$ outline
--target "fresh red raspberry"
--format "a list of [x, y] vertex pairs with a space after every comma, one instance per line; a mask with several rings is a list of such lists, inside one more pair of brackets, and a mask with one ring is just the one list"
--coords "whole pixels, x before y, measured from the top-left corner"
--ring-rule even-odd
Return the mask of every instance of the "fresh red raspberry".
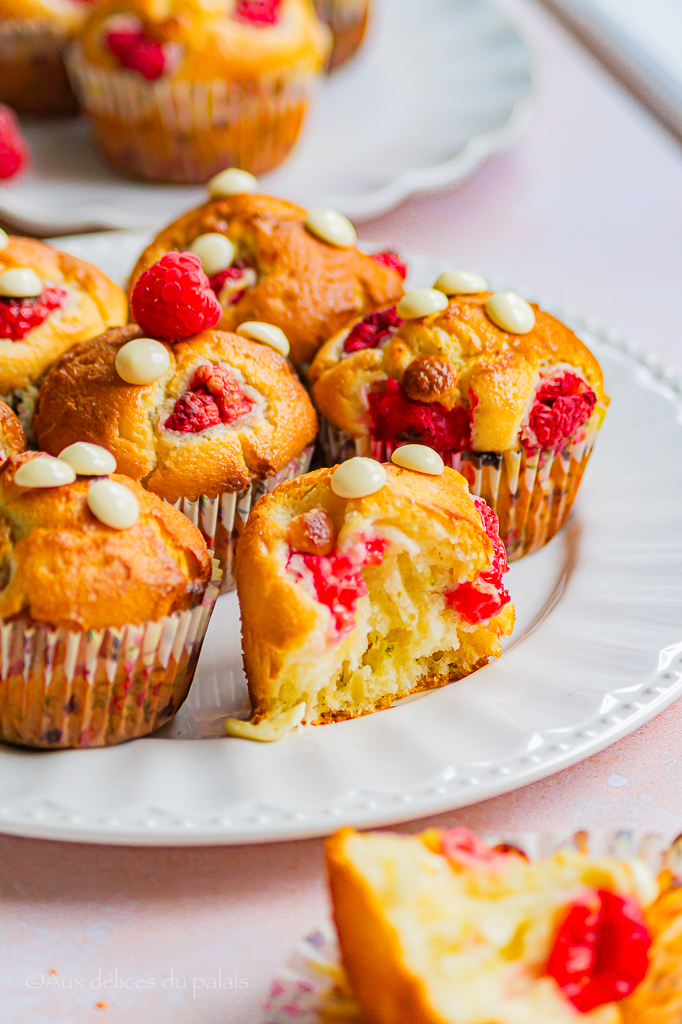
[[188, 433], [197, 433], [219, 424], [231, 424], [249, 412], [254, 404], [242, 391], [234, 375], [224, 367], [203, 364], [198, 367], [193, 376], [188, 390], [176, 402], [173, 410], [164, 423], [165, 429]]
[[69, 293], [58, 285], [45, 285], [42, 294], [36, 298], [12, 299], [13, 298], [0, 299], [0, 338], [15, 341], [21, 341], [31, 329], [38, 326], [44, 322], [52, 311], [63, 306]]
[[471, 414], [468, 408], [461, 406], [449, 410], [438, 403], [426, 403], [409, 399], [395, 379], [389, 378], [383, 391], [371, 391], [368, 396], [371, 420], [370, 431], [373, 440], [393, 443], [406, 442], [426, 444], [444, 456], [468, 449], [471, 439]]
[[0, 104], [0, 179], [5, 180], [9, 179], [27, 168], [30, 161], [30, 156], [28, 147], [21, 133], [17, 119], [13, 111], [9, 108]]
[[581, 377], [567, 370], [560, 374], [546, 379], [537, 389], [533, 406], [528, 417], [527, 425], [522, 429], [521, 442], [529, 454], [548, 449], [557, 454], [578, 428], [588, 420], [596, 403], [596, 395]]
[[399, 254], [391, 250], [386, 250], [381, 252], [372, 254], [372, 258], [381, 264], [394, 268], [404, 281], [407, 274], [407, 266], [402, 260]]
[[282, 0], [238, 0], [234, 17], [238, 20], [259, 27], [275, 25], [279, 20]]
[[600, 1006], [621, 1000], [633, 992], [645, 977], [649, 966], [648, 956], [651, 940], [639, 906], [633, 898], [623, 898], [604, 889], [588, 892], [570, 906], [556, 936], [547, 967], [547, 974], [554, 978], [568, 1000], [579, 1012], [586, 1013]]
[[152, 81], [161, 77], [166, 69], [166, 60], [163, 47], [160, 43], [147, 38], [142, 30], [126, 29], [109, 32], [106, 38], [107, 46], [117, 58], [121, 66], [137, 72], [147, 80]]
[[490, 509], [482, 498], [475, 496], [473, 500], [480, 516], [486, 533], [493, 545], [493, 559], [491, 568], [482, 573], [473, 581], [460, 584], [454, 589], [446, 593], [447, 604], [463, 619], [470, 624], [475, 625], [498, 614], [511, 599], [502, 582], [502, 575], [509, 571], [505, 548], [499, 534], [499, 521], [497, 515]]
[[202, 268], [200, 258], [192, 253], [171, 251], [142, 274], [136, 283], [131, 296], [131, 310], [136, 323], [154, 338], [169, 341], [175, 341], [185, 339], [215, 326], [222, 317], [222, 309]]
[[372, 312], [366, 316], [352, 328], [343, 345], [344, 351], [350, 353], [369, 348], [375, 348], [385, 339], [397, 331], [404, 321], [397, 316], [396, 306], [386, 310]]
[[299, 579], [305, 579], [306, 573], [312, 582], [318, 601], [329, 607], [338, 641], [349, 634], [355, 626], [355, 614], [358, 600], [367, 594], [367, 586], [362, 574], [362, 569], [367, 566], [381, 564], [388, 542], [380, 537], [358, 541], [347, 551], [326, 556], [292, 552], [288, 567]]

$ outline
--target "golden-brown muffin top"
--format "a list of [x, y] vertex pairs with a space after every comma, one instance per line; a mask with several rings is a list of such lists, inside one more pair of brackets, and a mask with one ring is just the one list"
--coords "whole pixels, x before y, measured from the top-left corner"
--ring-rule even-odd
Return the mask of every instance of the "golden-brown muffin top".
[[237, 195], [212, 200], [184, 215], [164, 229], [142, 254], [131, 276], [131, 290], [141, 273], [170, 251], [187, 249], [199, 235], [214, 232], [227, 236], [237, 248], [236, 263], [242, 262], [248, 272], [242, 297], [232, 305], [229, 297], [221, 299], [225, 311], [220, 325], [224, 330], [233, 330], [243, 322], [255, 320], [271, 323], [283, 330], [291, 344], [290, 358], [295, 365], [309, 362], [324, 341], [355, 317], [378, 305], [397, 301], [403, 293], [403, 281], [396, 270], [379, 262], [356, 248], [339, 249], [318, 239], [304, 227], [307, 211], [289, 202], [265, 195]]
[[0, 251], [0, 273], [17, 268], [28, 268], [36, 273], [45, 286], [56, 286], [66, 290], [67, 295], [60, 307], [53, 309], [42, 323], [32, 328], [19, 341], [0, 336], [0, 394], [15, 388], [22, 388], [39, 379], [50, 364], [72, 345], [97, 335], [109, 327], [124, 324], [127, 318], [127, 299], [122, 289], [95, 267], [38, 240], [11, 236], [8, 245]]
[[40, 453], [27, 452], [9, 459], [0, 473], [0, 620], [25, 614], [37, 622], [79, 629], [98, 629], [158, 619], [199, 602], [211, 575], [211, 561], [204, 541], [196, 527], [180, 512], [123, 475], [109, 477], [133, 492], [140, 506], [139, 520], [130, 528], [119, 530], [105, 525], [91, 513], [86, 500], [92, 479], [80, 476], [74, 483], [52, 488], [23, 488], [13, 482], [17, 470], [24, 462], [40, 457]]
[[491, 292], [453, 297], [444, 311], [416, 319], [408, 319], [389, 331], [378, 346], [347, 352], [348, 331], [337, 332], [319, 351], [309, 371], [315, 405], [332, 425], [357, 437], [365, 437], [371, 428], [368, 394], [384, 388], [388, 378], [397, 382], [407, 400], [428, 405], [434, 403], [446, 410], [464, 409], [470, 417], [470, 450], [502, 452], [516, 447], [539, 387], [548, 378], [565, 371], [578, 375], [593, 393], [597, 403], [605, 399], [601, 369], [595, 357], [573, 331], [550, 314], [533, 305], [535, 325], [530, 332], [521, 336], [501, 330], [487, 316], [484, 306]]
[[[41, 449], [56, 455], [72, 442], [83, 440], [102, 445], [114, 453], [120, 470], [171, 502], [244, 489], [254, 481], [278, 472], [313, 440], [317, 431], [317, 419], [307, 394], [287, 361], [272, 349], [242, 337], [221, 331], [207, 331], [169, 349], [170, 370], [151, 385], [130, 385], [120, 378], [114, 365], [121, 345], [144, 334], [136, 325], [111, 330], [87, 344], [70, 349], [47, 376], [39, 396], [34, 427]], [[229, 385], [242, 412], [231, 421], [218, 423], [195, 432], [183, 432], [167, 424], [179, 401], [192, 406], [195, 402], [187, 393], [208, 390], [203, 381], [197, 386], [196, 374], [215, 367], [227, 370]]]
[[237, 18], [237, 0], [111, 0], [102, 0], [93, 9], [79, 35], [80, 45], [87, 60], [102, 69], [119, 70], [121, 66], [106, 42], [107, 32], [119, 28], [123, 16], [143, 30], [149, 38], [164, 45], [169, 69], [167, 75], [176, 80], [211, 80], [218, 78], [248, 82], [263, 76], [289, 74], [307, 76], [321, 71], [331, 45], [330, 32], [316, 19], [310, 0], [283, 0], [277, 24], [257, 25]]
[[0, 400], [0, 463], [26, 450], [26, 437], [22, 426], [18, 418], [9, 406]]
[[74, 32], [82, 22], [88, 12], [88, 3], [81, 0], [0, 0], [0, 21], [12, 19], [29, 19], [33, 21], [49, 22], [60, 29], [69, 33]]

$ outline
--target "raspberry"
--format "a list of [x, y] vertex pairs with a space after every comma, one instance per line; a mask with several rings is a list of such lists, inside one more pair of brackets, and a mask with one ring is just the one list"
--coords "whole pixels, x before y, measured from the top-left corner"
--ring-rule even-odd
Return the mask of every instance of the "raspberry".
[[0, 179], [5, 180], [11, 178], [21, 171], [26, 169], [30, 161], [30, 156], [28, 147], [20, 131], [17, 119], [12, 110], [5, 106], [0, 104]]
[[330, 610], [338, 640], [349, 634], [355, 626], [355, 614], [358, 600], [367, 594], [367, 586], [361, 571], [366, 566], [381, 564], [388, 542], [380, 537], [356, 542], [347, 552], [333, 554], [329, 556], [293, 553], [289, 560], [288, 568], [301, 580], [311, 579], [318, 602], [326, 605]]
[[203, 364], [198, 367], [193, 376], [188, 390], [176, 401], [173, 411], [167, 418], [164, 424], [165, 429], [186, 433], [198, 433], [215, 425], [233, 423], [251, 410], [254, 403], [242, 391], [235, 377], [224, 367]]
[[372, 254], [372, 258], [376, 261], [382, 264], [394, 268], [404, 281], [407, 274], [407, 267], [397, 252], [390, 250], [386, 250], [378, 253]]
[[36, 298], [13, 299], [13, 298], [0, 299], [0, 338], [16, 341], [22, 340], [32, 328], [36, 327], [43, 323], [52, 311], [62, 307], [67, 299], [68, 293], [65, 289], [55, 285], [45, 285], [40, 296]]
[[586, 1013], [600, 1006], [623, 999], [631, 993], [645, 977], [648, 969], [648, 952], [651, 940], [637, 902], [631, 898], [626, 899], [606, 890], [589, 891], [570, 906], [557, 934], [548, 962], [547, 974], [554, 978], [566, 998], [579, 1012]]
[[467, 449], [471, 439], [471, 414], [467, 407], [462, 406], [449, 410], [438, 403], [425, 403], [409, 399], [395, 380], [389, 378], [386, 382], [385, 391], [371, 391], [368, 397], [371, 419], [370, 431], [373, 440], [391, 442], [414, 442], [428, 445], [444, 456]]
[[171, 251], [142, 274], [135, 285], [131, 298], [131, 310], [135, 320], [143, 330], [155, 338], [168, 341], [183, 340], [215, 326], [222, 317], [222, 309], [201, 266], [200, 258], [192, 253]]
[[579, 427], [588, 420], [596, 403], [596, 396], [583, 379], [576, 374], [565, 371], [558, 375], [547, 379], [541, 383], [536, 392], [534, 403], [525, 426], [522, 431], [521, 442], [530, 455], [547, 448], [556, 455]]
[[[210, 278], [210, 286], [214, 293], [219, 298], [225, 284], [228, 280], [232, 281], [236, 281], [245, 276], [245, 271], [252, 269], [251, 265], [247, 259], [242, 257], [235, 261], [233, 265], [221, 271], [217, 274]], [[244, 295], [246, 291], [246, 287], [233, 292], [229, 297], [229, 305], [236, 305]]]
[[163, 46], [159, 43], [146, 37], [143, 31], [133, 30], [121, 30], [108, 33], [106, 40], [108, 47], [117, 58], [121, 66], [137, 72], [147, 80], [152, 81], [161, 77], [166, 69], [166, 61]]
[[457, 827], [443, 831], [440, 836], [442, 845], [442, 854], [451, 861], [463, 867], [474, 868], [484, 867], [492, 870], [507, 863], [507, 859], [510, 854], [519, 854], [513, 849], [491, 848], [480, 840], [475, 834], [465, 827]]
[[502, 582], [502, 575], [509, 571], [504, 544], [499, 535], [499, 521], [495, 513], [490, 509], [482, 498], [476, 496], [473, 499], [485, 530], [493, 545], [493, 560], [491, 568], [480, 574], [474, 581], [463, 583], [445, 594], [447, 603], [460, 617], [470, 624], [476, 625], [498, 614], [511, 599]]
[[386, 338], [395, 333], [404, 322], [404, 321], [397, 317], [396, 306], [387, 310], [371, 312], [352, 328], [343, 345], [344, 351], [350, 353], [369, 348], [375, 348]]
[[234, 15], [237, 20], [251, 24], [257, 27], [262, 27], [276, 24], [280, 16], [280, 9], [282, 0], [238, 0], [236, 10]]

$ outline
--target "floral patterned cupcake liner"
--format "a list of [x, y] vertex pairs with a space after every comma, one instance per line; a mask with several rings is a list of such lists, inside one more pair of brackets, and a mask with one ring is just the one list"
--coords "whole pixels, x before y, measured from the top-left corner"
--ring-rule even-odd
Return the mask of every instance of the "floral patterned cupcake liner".
[[314, 0], [318, 17], [331, 28], [334, 39], [333, 48], [329, 60], [329, 69], [332, 70], [349, 60], [361, 45], [365, 34], [371, 0]]
[[[506, 546], [508, 561], [515, 561], [543, 547], [558, 533], [568, 520], [583, 476], [608, 407], [607, 400], [597, 404], [588, 422], [578, 429], [558, 454], [544, 451], [530, 455], [524, 449], [495, 453], [463, 452], [451, 455], [449, 464], [464, 476], [472, 494], [482, 497], [499, 518], [500, 536]], [[320, 442], [330, 466], [357, 455], [368, 456], [383, 462], [389, 461], [394, 450], [401, 445], [356, 438], [321, 421]]]
[[[335, 931], [331, 924], [326, 924], [299, 942], [287, 963], [273, 979], [262, 1013], [261, 1024], [362, 1024], [363, 1020], [350, 992], [341, 963]], [[491, 845], [506, 844], [522, 850], [532, 861], [549, 856], [561, 849], [577, 849], [596, 857], [611, 856], [624, 861], [638, 857], [644, 860], [655, 873], [668, 869], [674, 878], [682, 878], [682, 841], [679, 837], [670, 845], [660, 836], [613, 829], [596, 829], [571, 832], [559, 830], [544, 832], [514, 834], [487, 838]]]
[[8, 18], [0, 21], [0, 102], [9, 105], [20, 113], [39, 115], [76, 114], [77, 104], [69, 83], [63, 60], [63, 51], [69, 40], [69, 34], [64, 27], [49, 20]]
[[302, 68], [260, 82], [244, 84], [220, 79], [193, 82], [167, 77], [149, 83], [134, 72], [123, 69], [114, 71], [97, 67], [85, 59], [78, 43], [67, 49], [66, 64], [75, 90], [92, 121], [96, 140], [108, 159], [123, 173], [147, 180], [200, 184], [227, 166], [238, 166], [259, 175], [281, 164], [295, 144], [318, 76]]
[[210, 550], [223, 572], [221, 594], [235, 589], [234, 560], [236, 545], [247, 521], [252, 508], [260, 497], [274, 490], [280, 483], [304, 474], [308, 471], [314, 450], [313, 446], [309, 446], [276, 474], [255, 483], [251, 487], [239, 492], [225, 492], [214, 499], [202, 494], [195, 502], [182, 497], [174, 506], [184, 513], [202, 533]]
[[160, 620], [96, 630], [78, 631], [37, 625], [23, 619], [0, 623], [0, 741], [45, 749], [107, 746], [151, 734], [172, 718], [186, 698], [195, 673], [201, 648], [220, 587], [221, 573], [215, 562], [213, 575], [201, 602], [192, 608], [166, 616]]

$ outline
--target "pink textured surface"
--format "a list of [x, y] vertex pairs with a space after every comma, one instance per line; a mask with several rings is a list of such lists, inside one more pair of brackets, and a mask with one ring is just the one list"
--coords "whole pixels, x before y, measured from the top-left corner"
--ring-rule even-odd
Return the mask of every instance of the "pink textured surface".
[[[260, 1004], [270, 978], [297, 940], [326, 916], [321, 841], [232, 849], [137, 850], [60, 844], [0, 837], [0, 979], [3, 1024], [258, 1024]], [[535, 292], [545, 291], [618, 328], [682, 367], [679, 335], [682, 307], [679, 272], [682, 243], [682, 160], [678, 147], [532, 0], [504, 0], [538, 45], [542, 94], [530, 129], [515, 149], [491, 161], [471, 182], [448, 196], [415, 200], [363, 229], [367, 237], [441, 254], [447, 264], [499, 274]], [[431, 820], [447, 827], [459, 822], [481, 830], [531, 829], [582, 824], [626, 825], [672, 833], [682, 831], [682, 791], [676, 783], [681, 773], [682, 709], [678, 704], [632, 736], [578, 766], [505, 797]]]

